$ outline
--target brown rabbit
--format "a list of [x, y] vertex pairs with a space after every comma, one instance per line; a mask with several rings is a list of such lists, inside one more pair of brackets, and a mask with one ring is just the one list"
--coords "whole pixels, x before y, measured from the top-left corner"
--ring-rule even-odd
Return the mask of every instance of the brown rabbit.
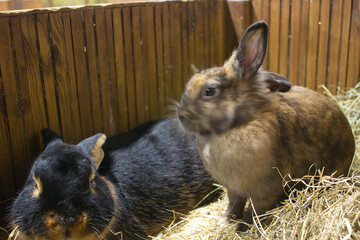
[[[229, 203], [227, 214], [243, 220], [248, 223], [252, 223], [252, 209], [248, 208], [244, 214], [244, 208], [247, 198], [251, 198], [257, 213], [261, 214], [274, 207], [279, 199], [283, 194], [282, 179], [279, 172], [283, 175], [289, 174], [293, 177], [302, 177], [308, 173], [310, 167], [314, 164], [318, 169], [325, 168], [325, 174], [330, 174], [337, 170], [337, 175], [347, 175], [355, 149], [353, 134], [346, 118], [338, 106], [330, 99], [311, 90], [301, 87], [292, 87], [289, 91], [289, 83], [283, 79], [268, 78], [269, 73], [259, 69], [263, 61], [267, 45], [268, 25], [263, 22], [256, 22], [247, 29], [242, 38], [239, 47], [225, 63], [222, 67], [211, 68], [194, 75], [187, 85], [178, 110], [178, 117], [185, 129], [197, 133], [197, 141], [199, 150], [206, 168], [214, 178], [228, 189]], [[241, 230], [247, 229], [242, 225]]]

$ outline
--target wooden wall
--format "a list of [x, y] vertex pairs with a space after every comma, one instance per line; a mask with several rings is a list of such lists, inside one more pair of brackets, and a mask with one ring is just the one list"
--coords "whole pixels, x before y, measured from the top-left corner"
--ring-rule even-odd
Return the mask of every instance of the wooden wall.
[[223, 63], [237, 45], [237, 41], [225, 0], [214, 1], [193, 1], [189, 2], [177, 1], [140, 4], [133, 3], [102, 6], [91, 6], [74, 9], [55, 9], [24, 12], [0, 13], [0, 185], [0, 202], [10, 199], [22, 185], [33, 161], [41, 150], [40, 130], [45, 127], [49, 127], [63, 136], [64, 140], [73, 143], [98, 132], [104, 132], [109, 136], [131, 129], [143, 122], [167, 115], [173, 100], [179, 100], [185, 84], [195, 69], [202, 69]]
[[326, 86], [335, 94], [338, 85], [342, 90], [353, 87], [359, 82], [360, 60], [360, 9], [359, 0], [252, 0], [254, 19], [267, 21], [270, 27], [269, 46], [264, 65], [265, 68], [271, 71], [278, 72], [288, 77], [292, 83], [305, 86], [322, 91], [318, 86], [322, 84]]

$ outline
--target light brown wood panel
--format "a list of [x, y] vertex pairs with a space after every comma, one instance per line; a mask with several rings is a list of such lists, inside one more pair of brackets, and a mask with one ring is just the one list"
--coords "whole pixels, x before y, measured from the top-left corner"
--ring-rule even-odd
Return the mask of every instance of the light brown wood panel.
[[350, 32], [349, 47], [348, 65], [347, 76], [346, 87], [348, 88], [356, 86], [356, 84], [358, 84], [360, 80], [359, 76], [360, 70], [360, 14], [360, 4], [359, 0], [353, 0], [352, 3], [352, 15]]
[[199, 1], [195, 1], [195, 9], [194, 7], [196, 25], [195, 26], [195, 56], [196, 60], [195, 63], [195, 67], [200, 70], [201, 70], [205, 69], [204, 58], [204, 51], [205, 53], [204, 44], [205, 39], [203, 17], [202, 19], [203, 14], [202, 3]]
[[[270, 22], [270, 18], [271, 14], [277, 14], [275, 13], [271, 13], [270, 10], [270, 0], [263, 0], [262, 1], [262, 20], [269, 24]], [[265, 70], [268, 70], [269, 68], [269, 54], [266, 54], [264, 58], [264, 60], [262, 65]], [[271, 0], [271, 1], [275, 1], [273, 0]], [[269, 52], [268, 50], [267, 53]]]
[[225, 18], [226, 18], [225, 14], [225, 10], [226, 6], [224, 2], [220, 1], [218, 4], [217, 24], [217, 28], [218, 38], [217, 37], [218, 45], [217, 47], [218, 51], [218, 57], [217, 62], [219, 66], [222, 66], [224, 62], [224, 58], [225, 59], [229, 56], [226, 56], [225, 50], [226, 32], [226, 28], [225, 24], [226, 24]]
[[207, 1], [202, 5], [203, 11], [203, 15], [204, 33], [204, 47], [203, 45], [204, 51], [204, 62], [205, 68], [207, 68], [211, 67], [210, 62], [210, 44], [209, 39], [210, 41], [209, 25], [209, 21], [211, 17], [209, 14], [210, 13], [209, 6], [209, 1]]
[[132, 48], [133, 48], [131, 28], [132, 27], [131, 14], [131, 8], [123, 8], [123, 29], [124, 33], [125, 61], [126, 76], [127, 92], [127, 96], [129, 119], [129, 127], [134, 128], [137, 124], [136, 98], [135, 91], [134, 69], [133, 57], [133, 53]]
[[161, 117], [165, 116], [166, 112], [165, 101], [164, 101], [166, 93], [165, 92], [165, 86], [164, 63], [163, 42], [163, 35], [162, 14], [162, 6], [160, 5], [156, 5], [155, 8], [155, 34], [156, 42], [155, 40], [156, 48], [156, 56], [157, 76], [156, 74], [157, 80], [157, 85], [158, 95], [157, 99], [159, 107], [159, 116]]
[[180, 7], [180, 3], [175, 3], [170, 5], [169, 14], [170, 12], [170, 25], [172, 28], [170, 35], [170, 42], [171, 52], [170, 50], [171, 57], [173, 77], [172, 78], [172, 89], [173, 94], [172, 99], [178, 102], [180, 98], [183, 91], [182, 76], [182, 60], [181, 37], [181, 22]]
[[104, 131], [104, 126], [102, 106], [100, 90], [99, 83], [98, 66], [97, 61], [97, 52], [95, 30], [96, 26], [94, 22], [94, 10], [83, 10], [84, 17], [85, 37], [86, 44], [85, 49], [88, 70], [88, 74], [90, 86], [90, 90], [91, 100], [89, 104], [91, 105], [92, 116], [94, 124], [94, 132], [99, 133]]
[[132, 27], [133, 41], [134, 63], [135, 80], [136, 98], [137, 124], [141, 123], [146, 121], [145, 109], [146, 109], [148, 103], [147, 103], [144, 95], [145, 91], [142, 61], [141, 48], [142, 43], [141, 39], [141, 35], [140, 28], [141, 30], [140, 19], [140, 7], [136, 7], [132, 9]]
[[291, 33], [290, 43], [289, 64], [289, 74], [288, 76], [290, 81], [294, 84], [298, 85], [299, 81], [298, 80], [298, 73], [299, 57], [299, 53], [300, 49], [299, 49], [301, 33], [300, 31], [301, 21], [301, 0], [293, 0], [292, 2], [291, 15], [291, 30], [290, 35]]
[[[28, 139], [25, 138], [25, 129], [24, 118], [22, 110], [22, 103], [18, 92], [17, 75], [14, 56], [12, 51], [13, 47], [11, 38], [12, 38], [10, 30], [10, 18], [2, 18], [0, 21], [0, 40], [2, 44], [0, 44], [0, 67], [2, 79], [3, 89], [6, 97], [5, 102], [8, 123], [10, 142], [12, 152], [12, 156], [2, 156], [3, 158], [8, 160], [8, 164], [14, 164], [14, 174], [15, 179], [11, 179], [16, 183], [16, 187], [21, 186], [27, 176], [25, 174], [28, 170], [28, 163], [30, 163], [31, 159], [28, 153], [29, 152], [28, 145]], [[5, 183], [8, 180], [4, 180]]]
[[118, 90], [118, 100], [120, 120], [119, 125], [119, 131], [123, 132], [129, 129], [129, 123], [127, 95], [126, 77], [125, 66], [125, 56], [124, 41], [123, 37], [124, 33], [123, 28], [122, 14], [121, 9], [118, 8], [113, 10], [113, 16], [114, 38], [114, 49], [116, 69], [116, 81], [117, 85], [116, 86]]
[[73, 42], [71, 30], [70, 19], [70, 12], [64, 12], [62, 15], [62, 21], [64, 29], [64, 35], [66, 55], [67, 69], [67, 78], [69, 89], [68, 93], [70, 97], [71, 105], [71, 109], [73, 121], [72, 129], [74, 136], [71, 140], [76, 143], [81, 141], [81, 127], [79, 106], [77, 86], [76, 79], [75, 66], [74, 59]]
[[307, 87], [311, 89], [316, 89], [317, 85], [316, 84], [316, 74], [318, 46], [319, 46], [318, 38], [319, 34], [320, 6], [320, 0], [314, 0], [309, 2], [309, 22], [307, 32], [308, 30], [307, 46], [306, 75], [305, 79]]
[[83, 12], [71, 12], [71, 26], [73, 39], [74, 57], [75, 69], [76, 73], [77, 87], [78, 100], [79, 104], [80, 118], [81, 125], [80, 126], [82, 136], [89, 136], [94, 133], [92, 116], [91, 109], [91, 93], [88, 73], [86, 57], [85, 35], [83, 23]]
[[170, 27], [170, 17], [171, 17], [169, 13], [169, 3], [162, 5], [162, 13], [163, 35], [163, 46], [164, 76], [164, 81], [165, 93], [164, 97], [165, 109], [167, 115], [169, 111], [168, 107], [171, 102], [171, 97], [174, 96], [172, 85], [172, 69], [171, 54], [172, 48], [171, 50], [170, 43], [171, 39], [170, 36], [171, 32]]
[[145, 6], [142, 10], [142, 27], [144, 47], [143, 52], [144, 50], [144, 56], [143, 60], [146, 67], [145, 75], [148, 81], [147, 87], [149, 106], [148, 115], [148, 119], [154, 120], [159, 118], [158, 94], [157, 79], [157, 72], [156, 65], [157, 61], [156, 54], [155, 33], [154, 28], [155, 30], [154, 6]]
[[320, 12], [319, 38], [318, 58], [317, 67], [317, 89], [320, 93], [324, 90], [319, 86], [327, 84], [326, 83], [327, 60], [328, 58], [328, 39], [329, 33], [330, 11], [330, 1], [323, 1], [325, 0], [321, 1]]
[[299, 38], [298, 47], [299, 54], [298, 55], [299, 58], [297, 68], [297, 85], [305, 86], [306, 78], [305, 80], [306, 74], [306, 55], [307, 51], [306, 51], [308, 43], [307, 39], [308, 37], [308, 23], [309, 13], [308, 15], [309, 9], [309, 0], [305, 0], [301, 1], [301, 17], [299, 29], [299, 34], [300, 34]]
[[279, 48], [279, 73], [285, 76], [288, 76], [289, 61], [288, 60], [289, 47], [290, 37], [289, 33], [290, 19], [290, 0], [282, 0], [281, 2], [280, 17], [281, 15], [280, 22], [280, 27]]
[[330, 26], [329, 43], [328, 69], [327, 78], [327, 85], [328, 89], [332, 92], [336, 92], [338, 84], [338, 80], [339, 60], [341, 33], [341, 29], [343, 6], [343, 1], [332, 1], [331, 12]]
[[341, 39], [340, 46], [340, 57], [339, 61], [338, 80], [338, 86], [342, 89], [346, 89], [346, 72], [348, 64], [348, 59], [349, 51], [353, 51], [349, 49], [350, 28], [351, 18], [351, 1], [344, 1], [343, 4], [343, 9], [341, 17], [342, 17], [341, 36], [340, 34]]
[[182, 75], [182, 88], [185, 88], [184, 87], [191, 76], [190, 77], [189, 66], [189, 54], [188, 49], [189, 51], [188, 44], [189, 40], [188, 29], [188, 14], [187, 3], [183, 2], [181, 2], [181, 7], [180, 5], [181, 13], [181, 25], [180, 23], [181, 29], [181, 43], [182, 55], [181, 53], [182, 58], [181, 62], [182, 68], [181, 67]]
[[55, 70], [55, 75], [57, 90], [57, 96], [59, 104], [60, 114], [61, 123], [62, 135], [65, 141], [74, 141], [78, 138], [74, 131], [74, 124], [79, 123], [75, 117], [74, 119], [74, 114], [78, 114], [78, 112], [73, 114], [72, 105], [77, 105], [77, 99], [73, 99], [71, 92], [71, 86], [69, 82], [69, 77], [68, 73], [66, 52], [65, 33], [62, 16], [62, 13], [56, 13], [49, 15], [50, 25], [50, 29], [52, 49], [52, 57], [54, 62]]
[[[6, 156], [0, 158], [0, 165], [1, 173], [0, 188], [3, 191], [0, 191], [0, 202], [1, 202], [12, 197], [16, 189], [14, 183], [15, 175], [13, 169], [13, 161], [11, 149], [11, 145], [9, 129], [8, 121], [6, 117], [7, 113], [6, 109], [5, 96], [4, 88], [2, 82], [0, 82], [0, 140], [0, 156]], [[4, 33], [0, 29], [0, 34]], [[1, 78], [1, 70], [0, 73], [0, 80]], [[0, 210], [1, 212], [1, 205]]]
[[[95, 10], [96, 38], [97, 44], [97, 49], [99, 69], [100, 83], [101, 95], [103, 114], [105, 133], [110, 136], [115, 134], [117, 129], [118, 109], [117, 104], [117, 99], [115, 102], [113, 98], [118, 94], [114, 96], [113, 88], [117, 88], [111, 85], [115, 83], [114, 66], [114, 57], [110, 55], [111, 43], [110, 41], [114, 38], [111, 30], [112, 28], [111, 23], [105, 18], [110, 14], [105, 14], [106, 9]], [[109, 17], [111, 18], [111, 14]]]
[[279, 0], [274, 0], [270, 1], [270, 11], [269, 32], [269, 41], [267, 55], [268, 55], [270, 60], [268, 69], [269, 71], [278, 72], [279, 70], [279, 49], [280, 23], [281, 1]]
[[189, 71], [189, 75], [190, 77], [195, 73], [196, 67], [195, 68], [196, 62], [196, 57], [195, 50], [196, 52], [195, 39], [195, 29], [196, 25], [195, 10], [195, 3], [190, 1], [187, 5], [188, 21], [188, 59], [189, 65], [188, 63]]
[[44, 92], [46, 103], [46, 107], [48, 122], [48, 127], [57, 133], [61, 135], [61, 131], [60, 118], [58, 112], [59, 108], [58, 107], [56, 95], [55, 76], [54, 67], [52, 59], [51, 50], [52, 46], [50, 41], [49, 20], [48, 14], [40, 14], [36, 16], [37, 26], [37, 31], [39, 46], [40, 61], [44, 86]]
[[[39, 145], [38, 134], [35, 135], [34, 130], [35, 132], [33, 114], [37, 113], [36, 112], [36, 106], [33, 106], [34, 100], [37, 100], [37, 96], [43, 97], [42, 95], [38, 95], [33, 99], [30, 93], [29, 85], [31, 82], [31, 75], [27, 75], [32, 72], [30, 70], [28, 73], [28, 65], [39, 66], [32, 63], [30, 58], [26, 57], [25, 48], [31, 44], [24, 44], [26, 40], [23, 37], [23, 29], [22, 25], [23, 21], [22, 17], [15, 17], [11, 19], [11, 24], [13, 31], [14, 54], [16, 65], [16, 70], [18, 78], [17, 80], [18, 84], [18, 90], [19, 98], [21, 102], [21, 111], [23, 115], [24, 123], [24, 137], [29, 140], [27, 143], [28, 148], [29, 160], [28, 162], [21, 163], [28, 167], [30, 166], [32, 158], [36, 157], [35, 156], [35, 151], [39, 149]], [[41, 85], [41, 81], [39, 77], [36, 82]], [[35, 74], [40, 73], [38, 70]], [[32, 107], [35, 110], [31, 111]], [[47, 125], [43, 123], [44, 126]], [[29, 52], [29, 49], [26, 51]]]

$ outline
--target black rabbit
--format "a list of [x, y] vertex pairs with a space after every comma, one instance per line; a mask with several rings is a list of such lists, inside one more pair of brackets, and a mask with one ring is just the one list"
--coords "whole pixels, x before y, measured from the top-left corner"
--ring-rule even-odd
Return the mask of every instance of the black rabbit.
[[[42, 131], [44, 142], [48, 143], [45, 149], [35, 162], [24, 187], [12, 206], [11, 215], [13, 227], [17, 227], [17, 240], [34, 239], [58, 240], [125, 239], [143, 239], [159, 231], [173, 221], [175, 212], [185, 213], [192, 209], [215, 188], [212, 180], [203, 166], [196, 145], [194, 135], [187, 133], [182, 129], [177, 120], [164, 120], [146, 124], [131, 132], [110, 139], [105, 143], [105, 134], [98, 134], [84, 140], [77, 145], [66, 144], [54, 133], [48, 129]], [[205, 201], [211, 201], [210, 197]], [[215, 193], [212, 198], [217, 197]]]

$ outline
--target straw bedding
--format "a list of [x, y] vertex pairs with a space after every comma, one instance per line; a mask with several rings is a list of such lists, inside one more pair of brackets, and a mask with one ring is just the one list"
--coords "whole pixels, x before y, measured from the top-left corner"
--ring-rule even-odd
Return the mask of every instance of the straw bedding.
[[235, 233], [235, 223], [228, 223], [222, 215], [226, 209], [228, 202], [224, 189], [224, 196], [216, 202], [193, 211], [188, 215], [182, 217], [180, 222], [165, 229], [153, 240], [198, 239], [204, 240], [217, 239], [306, 239], [344, 239], [360, 239], [360, 83], [356, 87], [345, 92], [339, 90], [338, 95], [334, 96], [324, 87], [325, 93], [337, 102], [348, 118], [356, 139], [356, 152], [349, 177], [337, 178], [330, 176], [323, 176], [321, 172], [313, 176], [305, 176], [301, 179], [288, 180], [298, 182], [306, 180], [309, 182], [306, 188], [301, 191], [295, 190], [290, 193], [285, 201], [277, 208], [262, 216], [255, 216], [255, 223], [246, 233]]

